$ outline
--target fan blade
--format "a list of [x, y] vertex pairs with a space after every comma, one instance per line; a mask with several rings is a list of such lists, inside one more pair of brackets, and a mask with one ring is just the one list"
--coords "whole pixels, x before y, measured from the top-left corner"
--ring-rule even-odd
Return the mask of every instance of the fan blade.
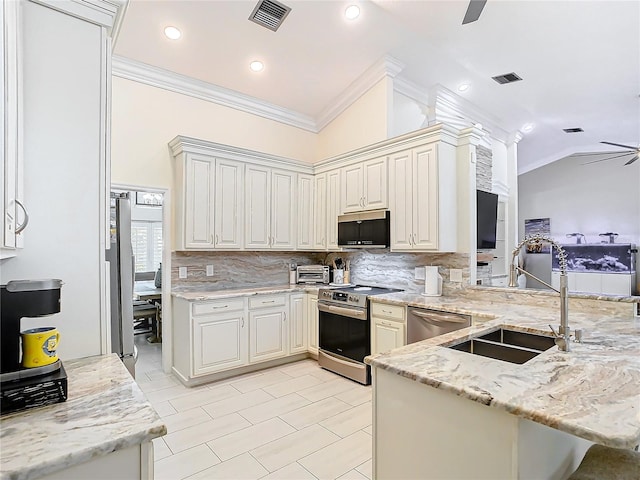
[[[609, 151], [603, 152], [605, 151], [601, 152], [584, 152], [571, 154], [570, 156], [575, 157], [585, 156], [604, 155], [611, 155], [616, 154], [621, 152], [617, 151]], [[630, 154], [635, 153], [631, 151], [627, 153]]]
[[470, 0], [470, 2], [464, 17], [462, 24], [463, 25], [474, 22], [478, 20], [485, 5], [487, 0]]
[[602, 141], [599, 143], [606, 144], [621, 147], [629, 149], [636, 151], [638, 151], [638, 147], [636, 147], [625, 145], [610, 142]]
[[630, 154], [632, 154], [635, 152], [627, 152], [616, 156], [592, 161], [584, 163], [581, 165], [586, 165], [594, 163], [598, 163], [598, 162], [610, 160], [626, 156]]
[[638, 160], [639, 156], [640, 155], [637, 155], [635, 156], [623, 165], [625, 166], [629, 165], [633, 163], [637, 160]]

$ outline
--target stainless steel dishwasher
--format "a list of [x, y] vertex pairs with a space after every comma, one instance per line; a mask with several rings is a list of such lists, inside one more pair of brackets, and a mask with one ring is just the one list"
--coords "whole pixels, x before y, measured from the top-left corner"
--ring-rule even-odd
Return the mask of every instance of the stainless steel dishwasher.
[[407, 320], [407, 343], [409, 344], [468, 327], [471, 325], [471, 316], [427, 309], [410, 307], [409, 306]]

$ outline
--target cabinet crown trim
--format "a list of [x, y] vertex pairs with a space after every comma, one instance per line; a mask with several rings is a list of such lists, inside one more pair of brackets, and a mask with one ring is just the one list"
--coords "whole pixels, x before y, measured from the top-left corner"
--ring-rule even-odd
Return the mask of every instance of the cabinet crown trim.
[[173, 156], [176, 157], [183, 153], [190, 153], [210, 156], [216, 158], [222, 157], [222, 158], [262, 165], [271, 168], [278, 168], [297, 171], [299, 173], [313, 174], [313, 165], [297, 160], [242, 148], [179, 135], [169, 142], [170, 149]]

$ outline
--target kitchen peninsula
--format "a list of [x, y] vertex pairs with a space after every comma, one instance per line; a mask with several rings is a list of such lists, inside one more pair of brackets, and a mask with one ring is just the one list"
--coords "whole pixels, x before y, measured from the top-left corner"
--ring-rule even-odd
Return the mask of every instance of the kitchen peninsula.
[[97, 479], [128, 478], [153, 479], [153, 450], [151, 440], [166, 434], [166, 428], [116, 354], [83, 358], [64, 362], [69, 384], [67, 402], [10, 414], [0, 418], [0, 478], [13, 480], [87, 478]]
[[634, 315], [640, 297], [623, 297], [571, 296], [569, 313], [571, 327], [584, 329], [584, 343], [572, 343], [572, 352], [562, 352], [553, 347], [527, 362], [519, 365], [458, 351], [447, 347], [506, 325], [515, 330], [546, 333], [559, 319], [558, 297], [540, 292], [521, 293], [506, 289], [469, 288], [454, 297], [426, 298], [419, 295], [395, 294], [377, 297], [375, 302], [426, 307], [474, 316], [474, 326], [367, 358], [374, 374], [374, 478], [440, 478], [563, 479], [574, 470], [591, 442], [617, 448], [632, 449], [640, 443], [640, 319]]

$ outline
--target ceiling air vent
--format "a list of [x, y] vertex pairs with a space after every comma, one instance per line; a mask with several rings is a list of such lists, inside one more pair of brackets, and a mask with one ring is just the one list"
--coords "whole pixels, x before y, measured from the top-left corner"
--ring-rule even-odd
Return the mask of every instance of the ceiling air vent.
[[500, 84], [506, 84], [511, 83], [522, 80], [523, 79], [513, 72], [509, 73], [492, 77], [493, 80]]
[[274, 0], [260, 0], [249, 17], [250, 20], [275, 32], [281, 25], [286, 17], [292, 9]]
[[585, 131], [581, 128], [577, 127], [575, 128], [566, 128], [562, 130], [566, 133], [578, 133], [583, 132]]

